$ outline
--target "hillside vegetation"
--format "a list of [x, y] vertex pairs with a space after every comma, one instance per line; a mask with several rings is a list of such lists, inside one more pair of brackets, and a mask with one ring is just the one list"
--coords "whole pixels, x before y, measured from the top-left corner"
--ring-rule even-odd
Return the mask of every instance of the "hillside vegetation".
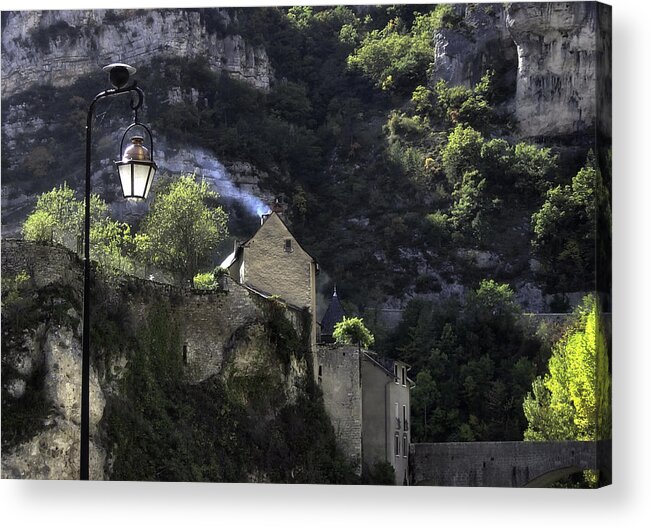
[[[349, 315], [362, 315], [374, 335], [376, 350], [411, 363], [416, 386], [413, 395], [413, 437], [415, 441], [488, 440], [522, 439], [527, 424], [521, 405], [535, 378], [544, 374], [558, 328], [541, 332], [522, 324], [519, 292], [538, 288], [546, 298], [540, 310], [571, 312], [570, 294], [579, 299], [599, 282], [602, 292], [610, 289], [609, 247], [611, 179], [609, 153], [592, 151], [594, 138], [576, 137], [519, 138], [510, 105], [516, 88], [499, 65], [490, 65], [475, 84], [456, 86], [434, 78], [429, 70], [436, 52], [432, 37], [441, 30], [473, 34], [458, 8], [447, 5], [233, 9], [230, 24], [201, 9], [202, 22], [212, 35], [239, 34], [249, 43], [265, 47], [275, 74], [268, 93], [211, 69], [207, 61], [162, 55], [138, 73], [139, 83], [147, 92], [146, 120], [170, 144], [206, 149], [223, 161], [247, 161], [263, 174], [261, 189], [285, 199], [292, 232], [322, 267], [322, 293], [331, 294], [333, 281]], [[28, 148], [27, 164], [17, 165], [3, 155], [3, 184], [28, 194], [42, 193], [67, 180], [70, 187], [79, 186], [81, 176], [70, 182], [69, 166], [83, 166], [81, 143], [86, 101], [105, 86], [93, 77], [56, 90], [38, 85], [2, 101], [3, 111], [24, 105], [42, 120], [44, 126], [24, 129], [18, 137]], [[108, 140], [121, 116], [98, 118], [96, 160], [115, 158], [113, 141]], [[217, 238], [206, 253], [184, 268], [184, 280], [198, 271], [210, 273], [222, 255], [214, 254]], [[390, 333], [374, 315], [385, 306], [405, 308], [401, 323]], [[95, 168], [106, 175], [99, 188], [108, 203], [118, 199], [117, 179], [98, 162]], [[131, 220], [129, 234], [141, 242], [155, 223], [143, 215]], [[228, 227], [233, 235], [248, 238], [233, 216]], [[117, 248], [119, 255], [134, 258], [127, 245]], [[214, 196], [202, 200], [214, 209], [221, 203]], [[66, 152], [66, 166], [55, 161], [58, 152]], [[224, 235], [225, 218], [219, 214], [220, 240]], [[160, 198], [171, 188], [162, 177]], [[492, 6], [475, 5], [490, 17]], [[180, 96], [169, 96], [174, 87]]]

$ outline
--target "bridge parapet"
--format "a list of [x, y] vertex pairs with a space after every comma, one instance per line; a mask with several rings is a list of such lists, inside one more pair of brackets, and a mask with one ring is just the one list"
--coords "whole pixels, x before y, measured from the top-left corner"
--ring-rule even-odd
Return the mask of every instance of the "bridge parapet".
[[410, 465], [411, 483], [417, 485], [466, 486], [522, 487], [544, 487], [570, 474], [587, 469], [599, 469], [610, 480], [610, 441], [597, 442], [564, 441], [562, 442], [464, 442], [411, 444], [410, 449]]

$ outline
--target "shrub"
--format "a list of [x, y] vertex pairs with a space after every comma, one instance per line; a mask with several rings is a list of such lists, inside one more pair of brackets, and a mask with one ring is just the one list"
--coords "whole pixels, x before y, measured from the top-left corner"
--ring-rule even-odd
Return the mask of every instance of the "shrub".
[[200, 273], [196, 274], [193, 278], [193, 287], [197, 289], [207, 290], [211, 290], [216, 288], [217, 285], [214, 274], [210, 272]]
[[443, 151], [442, 156], [443, 167], [448, 180], [452, 183], [461, 181], [463, 174], [467, 171], [475, 169], [480, 165], [481, 159], [481, 150], [484, 142], [482, 134], [472, 128], [458, 124], [448, 137], [448, 142]]
[[493, 73], [488, 71], [482, 78], [480, 82], [472, 88], [461, 86], [455, 86], [449, 87], [445, 81], [440, 80], [435, 87], [435, 91], [439, 112], [453, 125], [462, 123], [481, 128], [489, 123], [492, 112], [492, 108], [488, 101]]

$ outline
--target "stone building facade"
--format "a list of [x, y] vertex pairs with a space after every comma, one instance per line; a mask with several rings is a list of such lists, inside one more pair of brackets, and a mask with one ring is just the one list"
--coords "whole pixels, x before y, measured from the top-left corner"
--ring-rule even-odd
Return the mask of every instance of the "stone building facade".
[[233, 252], [220, 265], [229, 271], [230, 276], [238, 283], [265, 297], [277, 296], [291, 308], [298, 310], [307, 308], [312, 317], [311, 338], [311, 350], [315, 349], [317, 336], [316, 309], [316, 277], [318, 270], [316, 260], [300, 246], [277, 211], [262, 216], [262, 224], [256, 233], [245, 242], [237, 244]]
[[324, 405], [333, 425], [339, 446], [351, 463], [355, 464], [359, 473], [371, 469], [379, 462], [388, 462], [394, 468], [396, 485], [401, 485], [409, 481], [408, 464], [410, 438], [410, 388], [412, 383], [407, 376], [408, 365], [401, 362], [380, 358], [376, 354], [347, 345], [324, 344], [317, 347], [314, 366], [316, 380], [323, 393]]
[[[344, 312], [335, 291], [320, 326], [316, 321], [316, 276], [318, 266], [314, 258], [302, 248], [283, 221], [281, 209], [275, 209], [270, 214], [262, 216], [259, 230], [245, 242], [237, 244], [234, 250], [221, 265], [235, 282], [264, 297], [279, 296], [287, 305], [289, 314], [307, 308], [312, 316], [311, 343], [314, 377], [322, 392], [326, 410], [330, 418], [341, 449], [361, 474], [364, 468], [370, 469], [378, 462], [387, 461], [394, 468], [397, 485], [408, 481], [408, 459], [410, 439], [409, 422], [410, 405], [409, 392], [411, 382], [407, 377], [408, 365], [350, 346], [337, 346], [332, 344], [332, 332], [335, 324], [343, 318]], [[317, 346], [317, 327], [321, 344]]]

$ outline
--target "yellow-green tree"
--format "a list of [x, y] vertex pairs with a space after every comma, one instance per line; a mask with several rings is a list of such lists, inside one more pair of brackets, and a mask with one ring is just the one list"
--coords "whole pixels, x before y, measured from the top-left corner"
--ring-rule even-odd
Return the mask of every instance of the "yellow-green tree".
[[[74, 191], [65, 183], [42, 194], [38, 197], [35, 209], [26, 219], [22, 228], [24, 238], [31, 241], [62, 244], [76, 249], [82, 240], [84, 220], [84, 201], [77, 199]], [[96, 260], [105, 271], [116, 269], [123, 271], [132, 271], [132, 264], [127, 255], [131, 237], [129, 225], [110, 219], [108, 205], [97, 195], [91, 195], [90, 207], [91, 211], [90, 246], [91, 259]]]
[[[576, 311], [576, 320], [564, 335], [553, 347], [547, 373], [543, 378], [539, 377], [533, 382], [532, 392], [528, 393], [523, 404], [524, 413], [528, 421], [528, 427], [524, 434], [525, 440], [541, 441], [546, 440], [570, 440], [593, 441], [611, 438], [611, 376], [609, 371], [608, 344], [597, 300], [593, 294], [585, 297], [582, 304]], [[587, 480], [594, 482], [596, 477], [592, 474]]]
[[344, 316], [344, 320], [334, 325], [333, 336], [338, 343], [347, 344], [356, 344], [361, 351], [362, 347], [367, 348], [374, 343], [374, 337], [364, 324], [363, 319], [356, 317], [348, 318]]
[[213, 206], [218, 195], [209, 189], [205, 181], [196, 181], [194, 175], [186, 175], [175, 180], [158, 193], [144, 222], [141, 231], [135, 239], [136, 251], [141, 257], [148, 256], [152, 263], [163, 267], [178, 274], [180, 279], [187, 280], [192, 279], [211, 252], [227, 234], [227, 215], [222, 208]]

